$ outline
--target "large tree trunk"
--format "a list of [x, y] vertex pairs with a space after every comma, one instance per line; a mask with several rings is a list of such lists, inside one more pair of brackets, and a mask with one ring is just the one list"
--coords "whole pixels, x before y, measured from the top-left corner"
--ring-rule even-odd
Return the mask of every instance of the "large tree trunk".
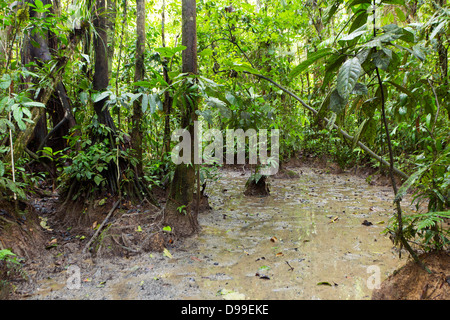
[[[134, 81], [137, 82], [143, 80], [145, 71], [144, 62], [145, 36], [145, 0], [136, 0], [137, 10], [136, 28], [137, 34], [136, 49], [135, 58], [136, 56], [135, 67], [135, 72]], [[131, 139], [133, 148], [136, 152], [137, 166], [137, 173], [141, 176], [143, 172], [142, 161], [142, 145], [143, 141], [142, 124], [141, 125], [143, 115], [141, 103], [141, 99], [134, 101], [133, 107], [132, 128]]]
[[[124, 181], [120, 181], [123, 172], [131, 167], [130, 161], [121, 155], [120, 150], [128, 147], [128, 141], [129, 137], [125, 137], [123, 143], [117, 144], [116, 140], [120, 135], [114, 123], [109, 110], [105, 105], [106, 98], [94, 103], [94, 111], [99, 123], [109, 128], [107, 136], [102, 132], [93, 132], [92, 137], [92, 141], [99, 143], [106, 143], [105, 148], [117, 151], [117, 158], [108, 163], [108, 169], [100, 172], [107, 182], [107, 186], [101, 190], [94, 193], [89, 191], [96, 187], [95, 181], [79, 181], [74, 177], [67, 191], [66, 199], [62, 206], [65, 207], [69, 202], [73, 194], [80, 194], [80, 191], [84, 191], [84, 196], [91, 198], [102, 196], [107, 193], [121, 197], [123, 192], [129, 200], [136, 202], [141, 202], [145, 197], [152, 203], [157, 205], [156, 201], [153, 197], [148, 187], [140, 181], [138, 173]], [[106, 44], [108, 39], [106, 25], [107, 15], [105, 15], [106, 5], [105, 0], [97, 0], [93, 12], [95, 14], [94, 21], [95, 33], [93, 39], [93, 46], [95, 54], [95, 61], [93, 81], [93, 89], [99, 93], [107, 89], [109, 83], [108, 70], [107, 48]]]
[[[167, 89], [164, 93], [163, 111], [165, 116], [164, 130], [163, 139], [163, 147], [162, 156], [166, 153], [170, 152], [170, 119], [171, 109], [173, 102], [173, 98], [171, 93]], [[169, 65], [168, 60], [165, 56], [162, 61], [163, 69], [163, 73], [164, 79], [170, 87], [172, 81], [168, 74], [170, 66]], [[165, 0], [163, 0], [162, 11], [161, 33], [162, 35], [162, 46], [164, 47], [166, 46], [165, 41]]]
[[[107, 46], [108, 41], [107, 32], [107, 26], [106, 21], [107, 17], [105, 13], [106, 9], [105, 0], [97, 0], [95, 6], [95, 11], [94, 25], [96, 32], [94, 39], [95, 63], [95, 67], [93, 81], [93, 89], [100, 92], [108, 88], [109, 81]], [[115, 130], [115, 126], [108, 109], [104, 108], [106, 99], [98, 101], [94, 104], [94, 110], [98, 118], [99, 122]]]
[[[40, 150], [51, 136], [56, 140], [61, 139], [63, 135], [67, 134], [68, 130], [75, 125], [75, 120], [69, 106], [70, 102], [61, 79], [67, 59], [60, 59], [56, 71], [49, 77], [54, 80], [53, 84], [41, 91], [37, 100], [47, 105], [46, 110], [53, 121], [54, 129], [48, 133], [45, 110], [41, 108], [36, 108], [32, 109], [32, 116], [35, 126], [28, 126], [26, 130], [18, 134], [15, 144], [14, 155], [17, 160], [27, 146], [32, 149], [31, 151], [36, 152]], [[22, 63], [25, 65], [30, 62], [36, 62], [38, 66], [52, 59], [52, 49], [56, 50], [57, 45], [55, 37], [51, 34], [43, 35], [38, 31], [30, 33], [30, 36], [25, 38], [23, 48], [21, 53]], [[69, 50], [72, 50], [78, 42], [77, 34], [73, 32]], [[36, 17], [37, 13], [30, 7], [30, 17]], [[44, 0], [43, 4], [52, 4], [51, 0]], [[54, 7], [52, 11], [57, 7], [57, 1], [54, 1]], [[32, 45], [32, 41], [38, 44], [39, 45]], [[60, 150], [57, 144], [54, 148]], [[31, 4], [35, 1], [27, 1]], [[52, 45], [49, 45], [49, 40]]]
[[[109, 73], [107, 49], [108, 38], [107, 35], [107, 24], [106, 5], [105, 0], [96, 0], [94, 10], [95, 15], [94, 20], [95, 34], [93, 44], [95, 55], [95, 63], [93, 81], [93, 90], [100, 92], [106, 90], [109, 83]], [[108, 137], [109, 143], [109, 148], [113, 149], [115, 146], [115, 142], [116, 128], [108, 108], [105, 108], [105, 104], [107, 97], [94, 103], [94, 110], [99, 123], [103, 124], [111, 129]], [[119, 188], [117, 178], [117, 166], [112, 160], [108, 165], [108, 169], [104, 174], [104, 175], [108, 182], [109, 191], [114, 194], [119, 192]], [[105, 136], [99, 136], [93, 135], [93, 141], [104, 141]]]
[[[165, 222], [173, 228], [174, 232], [182, 236], [188, 236], [197, 232], [198, 228], [197, 213], [194, 209], [193, 198], [195, 182], [194, 149], [194, 120], [196, 120], [197, 101], [195, 97], [185, 97], [183, 116], [181, 120], [181, 126], [189, 131], [191, 138], [191, 164], [184, 163], [177, 165], [174, 175], [169, 194], [169, 198], [166, 207]], [[196, 0], [182, 0], [182, 45], [186, 47], [182, 54], [182, 73], [197, 74], [197, 46], [196, 23]]]

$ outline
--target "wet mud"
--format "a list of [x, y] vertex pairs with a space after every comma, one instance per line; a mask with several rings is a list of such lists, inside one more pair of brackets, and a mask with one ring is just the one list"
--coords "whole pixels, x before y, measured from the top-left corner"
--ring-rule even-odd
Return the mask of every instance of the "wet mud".
[[[400, 258], [388, 235], [382, 234], [394, 212], [391, 187], [372, 186], [362, 178], [349, 174], [319, 174], [312, 168], [291, 168], [300, 175], [294, 178], [270, 180], [270, 197], [250, 197], [243, 194], [246, 182], [250, 173], [223, 170], [218, 181], [211, 183], [206, 190], [212, 210], [199, 215], [199, 222], [202, 228], [200, 234], [177, 243], [166, 252], [147, 254], [126, 258], [114, 258], [95, 261], [73, 258], [63, 271], [53, 272], [38, 271], [33, 280], [20, 290], [26, 299], [269, 299], [370, 299], [374, 288], [405, 263], [406, 258]], [[74, 288], [69, 285], [74, 279], [68, 268], [75, 264], [79, 271], [79, 285]], [[413, 209], [407, 207], [408, 201], [403, 201], [406, 212]]]

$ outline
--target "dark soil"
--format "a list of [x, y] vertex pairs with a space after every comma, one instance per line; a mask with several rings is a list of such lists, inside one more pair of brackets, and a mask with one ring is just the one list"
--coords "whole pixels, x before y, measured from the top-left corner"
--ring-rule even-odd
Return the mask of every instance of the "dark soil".
[[408, 263], [386, 279], [381, 285], [380, 289], [373, 291], [372, 300], [450, 300], [450, 252], [432, 252], [430, 253], [422, 254], [420, 258], [430, 270], [431, 274], [426, 271], [414, 261]]

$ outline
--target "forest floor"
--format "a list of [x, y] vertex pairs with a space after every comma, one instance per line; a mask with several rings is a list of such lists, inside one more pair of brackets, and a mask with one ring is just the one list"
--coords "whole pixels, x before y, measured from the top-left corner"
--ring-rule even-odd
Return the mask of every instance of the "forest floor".
[[[12, 299], [87, 299], [91, 300], [110, 299], [158, 299], [162, 300], [185, 299], [288, 299], [450, 299], [450, 256], [448, 252], [424, 256], [425, 262], [434, 273], [430, 276], [408, 259], [405, 251], [400, 258], [388, 235], [382, 233], [393, 213], [392, 192], [387, 178], [368, 169], [360, 168], [344, 171], [336, 165], [317, 160], [306, 161], [292, 160], [284, 166], [288, 170], [270, 178], [270, 197], [249, 197], [242, 194], [251, 170], [235, 169], [221, 169], [218, 180], [211, 183], [206, 189], [212, 209], [199, 214], [201, 230], [198, 235], [184, 239], [170, 239], [170, 231], [163, 239], [164, 245], [156, 251], [134, 253], [129, 250], [113, 250], [113, 254], [84, 255], [80, 253], [94, 232], [94, 227], [83, 231], [63, 229], [54, 224], [54, 214], [58, 201], [56, 193], [37, 200], [32, 208], [36, 213], [35, 219], [9, 231], [9, 239], [1, 234], [4, 247], [14, 247], [17, 255], [25, 257], [23, 268], [27, 280], [13, 280], [15, 290]], [[148, 231], [158, 210], [152, 206], [123, 207], [115, 213], [117, 231], [124, 222], [123, 215], [139, 218], [127, 221], [120, 238], [129, 240], [130, 245]], [[403, 203], [406, 212], [413, 212], [406, 199]], [[108, 210], [107, 205], [99, 208], [104, 218]], [[381, 282], [381, 289], [373, 288]]]

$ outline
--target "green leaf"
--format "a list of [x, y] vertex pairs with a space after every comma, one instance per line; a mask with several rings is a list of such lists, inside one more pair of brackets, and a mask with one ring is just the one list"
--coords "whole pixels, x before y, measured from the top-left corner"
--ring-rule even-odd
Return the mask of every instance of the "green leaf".
[[419, 179], [420, 179], [422, 175], [425, 171], [429, 169], [429, 166], [424, 166], [411, 175], [402, 185], [398, 190], [394, 200], [395, 202], [400, 201], [407, 192], [410, 187]]
[[142, 97], [142, 103], [141, 108], [142, 106], [142, 112], [145, 113], [148, 107], [149, 98], [147, 94], [143, 94]]
[[308, 52], [308, 56], [306, 60], [302, 62], [297, 66], [289, 73], [289, 77], [295, 77], [297, 76], [305, 70], [311, 65], [318, 60], [328, 55], [332, 52], [332, 48], [324, 48], [310, 54]]
[[208, 124], [213, 125], [213, 116], [211, 110], [203, 110], [205, 111], [196, 110], [196, 114], [201, 116], [206, 120]]
[[348, 6], [350, 7], [361, 4], [371, 4], [371, 0], [355, 0], [351, 2]]
[[356, 83], [354, 88], [352, 92], [352, 94], [361, 95], [368, 95], [368, 90], [366, 85], [358, 82], [359, 83]]
[[354, 137], [352, 143], [352, 150], [354, 150], [358, 143], [362, 132], [368, 120], [368, 118], [367, 118], [363, 120], [363, 121], [358, 128], [354, 135]]
[[356, 17], [349, 29], [349, 33], [351, 34], [352, 32], [366, 24], [368, 16], [368, 14], [366, 10], [359, 10], [355, 15]]
[[[354, 40], [358, 38], [367, 32], [367, 30], [360, 30], [358, 29], [352, 32], [352, 33], [342, 37], [338, 41], [338, 43], [342, 46], [346, 45], [344, 44], [346, 43]], [[362, 27], [360, 28], [365, 29], [365, 25]]]
[[432, 40], [442, 29], [447, 23], [447, 20], [442, 21], [437, 27], [435, 27], [429, 37], [429, 40]]
[[3, 163], [0, 159], [0, 177], [1, 177], [3, 176], [5, 172], [5, 168]]
[[105, 91], [101, 93], [97, 93], [93, 95], [94, 97], [93, 96], [94, 103], [98, 102], [106, 98], [110, 95], [110, 92], [109, 91]]
[[413, 45], [412, 51], [413, 55], [420, 60], [423, 61], [425, 60], [425, 56], [424, 49], [423, 47], [419, 45], [415, 45], [414, 47]]
[[392, 81], [385, 81], [388, 83], [392, 85], [400, 91], [407, 95], [411, 98], [415, 98], [414, 97], [413, 93], [404, 87]]
[[172, 230], [173, 229], [169, 226], [165, 226], [165, 228], [164, 226], [162, 230], [165, 231], [171, 232]]
[[334, 15], [339, 7], [340, 5], [340, 1], [338, 0], [331, 5], [327, 8], [325, 10], [323, 17], [323, 23], [326, 24], [327, 24]]
[[405, 4], [404, 0], [382, 0], [382, 3], [386, 4], [390, 4], [405, 5]]
[[356, 57], [348, 60], [341, 66], [337, 78], [337, 90], [339, 94], [344, 100], [348, 99], [349, 95], [353, 90], [361, 73], [362, 68], [359, 59]]
[[0, 85], [0, 89], [7, 89], [10, 85], [12, 81], [10, 75], [8, 74], [4, 74], [1, 79]]
[[[384, 50], [380, 51], [373, 52], [372, 56], [373, 62], [376, 67], [385, 71], [388, 69], [391, 59], [392, 55], [390, 57]], [[387, 50], [389, 49], [384, 49]]]
[[398, 7], [396, 7], [395, 10], [396, 14], [398, 18], [402, 22], [406, 21], [406, 17], [403, 11]]
[[340, 114], [344, 109], [347, 103], [347, 100], [341, 97], [336, 89], [334, 89], [331, 94], [330, 96], [330, 100], [329, 109], [337, 114]]
[[231, 64], [231, 68], [236, 71], [239, 72], [239, 71], [244, 72], [244, 71], [247, 72], [254, 74], [258, 74], [259, 72], [259, 71], [255, 69], [246, 63], [239, 63], [233, 62], [235, 63]]
[[218, 107], [218, 106], [222, 107], [226, 107], [228, 105], [225, 102], [217, 98], [208, 96], [205, 100], [206, 104], [213, 107]]
[[100, 184], [103, 180], [103, 179], [100, 175], [96, 175], [94, 178], [94, 182], [95, 182], [98, 187]]
[[177, 53], [186, 49], [186, 46], [181, 45], [174, 48], [163, 47], [157, 48], [154, 50], [157, 52], [163, 57], [168, 58], [170, 58]]
[[337, 116], [335, 112], [332, 112], [331, 117], [329, 120], [327, 127], [328, 130], [331, 131], [333, 129]]
[[25, 102], [21, 103], [22, 106], [31, 107], [45, 107], [45, 104], [44, 104], [40, 102], [30, 101], [32, 102]]

